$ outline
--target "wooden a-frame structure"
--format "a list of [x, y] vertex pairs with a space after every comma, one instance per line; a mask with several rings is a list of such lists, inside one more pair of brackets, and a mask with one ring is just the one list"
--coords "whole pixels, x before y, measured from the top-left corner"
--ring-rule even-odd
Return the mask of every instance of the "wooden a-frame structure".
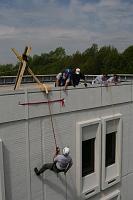
[[31, 51], [31, 46], [26, 46], [23, 54], [22, 55], [22, 56], [19, 54], [15, 48], [11, 48], [11, 49], [14, 53], [20, 62], [20, 63], [17, 75], [15, 84], [14, 89], [15, 90], [19, 88], [22, 80], [22, 78], [25, 70], [26, 68], [29, 73], [30, 74], [31, 74], [34, 79], [38, 84], [40, 88], [43, 92], [45, 91], [47, 95], [50, 89], [51, 90], [50, 86], [43, 83], [43, 85], [40, 81], [34, 74], [30, 68], [31, 67], [27, 66], [28, 62], [28, 57]]

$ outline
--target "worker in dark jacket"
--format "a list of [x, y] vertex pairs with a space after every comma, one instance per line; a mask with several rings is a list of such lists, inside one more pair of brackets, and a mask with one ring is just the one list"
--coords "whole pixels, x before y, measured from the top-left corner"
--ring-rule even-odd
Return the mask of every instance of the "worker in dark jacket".
[[87, 86], [87, 84], [85, 79], [85, 75], [81, 73], [80, 68], [75, 68], [72, 72], [71, 79], [71, 83], [74, 87], [78, 85], [79, 85], [81, 79], [84, 80], [84, 84], [86, 88]]
[[39, 170], [36, 168], [34, 168], [34, 170], [37, 176], [38, 176], [42, 173], [48, 169], [53, 171], [57, 173], [62, 172], [66, 173], [69, 170], [73, 163], [72, 160], [71, 156], [69, 155], [70, 151], [68, 147], [65, 147], [63, 150], [63, 154], [60, 154], [60, 150], [58, 146], [56, 149], [56, 153], [54, 159], [53, 158], [53, 163], [47, 163], [42, 166], [40, 170]]
[[56, 86], [64, 86], [64, 90], [66, 90], [67, 87], [71, 85], [75, 87], [78, 85], [79, 85], [79, 83], [81, 79], [84, 80], [84, 84], [86, 88], [87, 86], [87, 85], [84, 74], [83, 75], [80, 71], [80, 68], [74, 68], [73, 70], [69, 69], [65, 69], [64, 71], [59, 73], [56, 77]]

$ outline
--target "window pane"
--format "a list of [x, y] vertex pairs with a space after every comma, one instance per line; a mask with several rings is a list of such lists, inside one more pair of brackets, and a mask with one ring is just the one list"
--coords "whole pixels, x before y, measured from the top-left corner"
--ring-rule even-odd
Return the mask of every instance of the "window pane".
[[83, 177], [94, 172], [94, 168], [95, 152], [95, 138], [90, 139], [85, 141], [82, 141], [82, 177]]
[[116, 144], [116, 132], [111, 132], [113, 133], [106, 134], [106, 156], [105, 165], [106, 167], [111, 165], [115, 163], [115, 158]]

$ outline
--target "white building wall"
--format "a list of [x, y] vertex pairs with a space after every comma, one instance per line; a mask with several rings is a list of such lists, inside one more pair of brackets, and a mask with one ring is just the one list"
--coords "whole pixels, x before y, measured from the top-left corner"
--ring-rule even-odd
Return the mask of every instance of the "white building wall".
[[49, 93], [49, 98], [52, 100], [56, 100], [61, 98], [65, 98], [65, 105], [63, 108], [60, 103], [51, 103], [51, 110], [53, 114], [53, 121], [56, 134], [57, 143], [61, 148], [66, 145], [70, 146], [72, 158], [74, 163], [67, 175], [67, 186], [65, 179], [64, 174], [57, 175], [50, 171], [46, 171], [39, 179], [34, 173], [34, 167], [41, 167], [44, 162], [52, 162], [52, 158], [55, 148], [53, 135], [50, 121], [48, 105], [46, 103], [31, 105], [20, 105], [21, 103], [47, 101], [46, 95], [38, 90], [12, 91], [0, 92], [0, 138], [3, 142], [4, 177], [5, 189], [5, 194], [6, 200], [50, 200], [55, 199], [66, 200], [66, 188], [67, 190], [67, 200], [77, 200], [82, 198], [77, 196], [76, 175], [76, 125], [78, 122], [90, 120], [98, 118], [102, 120], [102, 118], [120, 113], [122, 116], [122, 160], [121, 181], [107, 189], [101, 191], [94, 196], [89, 198], [91, 200], [95, 200], [118, 199], [114, 196], [120, 190], [120, 199], [125, 200], [132, 200], [133, 192], [132, 188], [133, 182], [133, 136], [132, 132], [133, 128], [133, 105], [132, 101], [133, 97], [133, 86], [131, 84], [107, 87], [71, 88], [65, 93], [56, 89]]

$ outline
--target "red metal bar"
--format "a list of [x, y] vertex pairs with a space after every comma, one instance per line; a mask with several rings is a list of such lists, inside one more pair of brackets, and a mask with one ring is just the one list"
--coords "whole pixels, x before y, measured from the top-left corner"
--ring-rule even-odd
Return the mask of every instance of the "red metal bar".
[[20, 103], [19, 101], [19, 105], [33, 105], [40, 104], [51, 103], [55, 103], [60, 102], [63, 107], [64, 105], [64, 98], [55, 100], [42, 101], [38, 101], [32, 102]]

